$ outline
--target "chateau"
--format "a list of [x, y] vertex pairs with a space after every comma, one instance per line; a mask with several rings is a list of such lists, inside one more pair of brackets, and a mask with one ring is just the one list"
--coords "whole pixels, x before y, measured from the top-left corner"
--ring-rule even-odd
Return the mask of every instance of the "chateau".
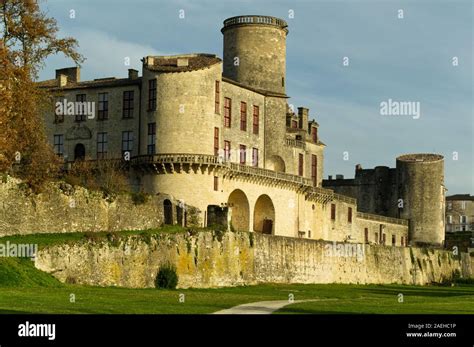
[[378, 244], [401, 247], [420, 244], [440, 247], [444, 241], [444, 176], [443, 157], [435, 154], [411, 154], [398, 156], [396, 168], [378, 167], [367, 171], [357, 166], [355, 178], [348, 180], [340, 177], [323, 181], [324, 145], [317, 121], [310, 119], [310, 112], [306, 107], [290, 108], [286, 91], [286, 42], [288, 27], [286, 21], [268, 16], [239, 16], [225, 20], [222, 30], [224, 44], [223, 59], [211, 54], [186, 54], [174, 56], [148, 56], [143, 59], [142, 73], [129, 69], [128, 78], [105, 78], [81, 82], [79, 67], [56, 70], [56, 79], [41, 82], [42, 86], [53, 90], [59, 101], [92, 102], [95, 106], [92, 117], [84, 112], [77, 112], [72, 116], [59, 112], [46, 116], [47, 134], [56, 152], [68, 162], [80, 159], [121, 158], [129, 163], [131, 183], [135, 189], [152, 194], [164, 194], [162, 219], [165, 224], [186, 224], [188, 219], [185, 206], [196, 207], [200, 226], [225, 224], [234, 230], [329, 241]]

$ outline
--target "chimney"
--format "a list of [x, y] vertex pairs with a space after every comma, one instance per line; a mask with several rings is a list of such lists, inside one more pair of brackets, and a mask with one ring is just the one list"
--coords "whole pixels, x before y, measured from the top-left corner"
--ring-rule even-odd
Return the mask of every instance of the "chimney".
[[57, 69], [56, 72], [56, 79], [57, 79], [62, 75], [68, 76], [67, 77], [67, 81], [71, 83], [75, 83], [80, 82], [80, 68], [78, 67], [68, 67], [70, 68]]
[[308, 124], [309, 108], [299, 107], [298, 108], [299, 127], [299, 128], [305, 130], [307, 133], [308, 128]]
[[361, 164], [356, 164], [355, 169], [356, 172], [362, 170], [362, 168]]
[[138, 70], [132, 69], [128, 69], [128, 78], [131, 79], [137, 79], [138, 77]]
[[332, 178], [332, 175], [328, 175], [328, 180], [332, 180], [333, 176]]
[[146, 64], [147, 66], [154, 65], [154, 57], [151, 56], [147, 56], [146, 59]]
[[189, 61], [188, 58], [177, 58], [177, 67], [187, 67], [189, 65]]
[[336, 180], [340, 180], [344, 179], [344, 175], [340, 174], [337, 174], [336, 176]]
[[68, 76], [61, 74], [57, 77], [58, 85], [59, 87], [63, 87], [67, 85], [68, 80]]

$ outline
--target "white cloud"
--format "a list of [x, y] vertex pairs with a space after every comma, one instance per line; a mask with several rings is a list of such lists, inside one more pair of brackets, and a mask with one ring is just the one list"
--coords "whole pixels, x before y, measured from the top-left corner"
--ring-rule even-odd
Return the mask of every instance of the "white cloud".
[[[82, 65], [81, 76], [82, 80], [87, 80], [104, 77], [126, 77], [128, 68], [133, 68], [141, 71], [141, 58], [147, 55], [165, 55], [170, 53], [160, 52], [149, 46], [121, 40], [109, 34], [99, 31], [86, 29], [78, 31], [73, 34], [66, 32], [62, 32], [60, 36], [73, 36], [79, 41], [79, 52], [87, 59]], [[47, 70], [42, 71], [41, 75], [41, 79], [47, 79], [54, 78], [54, 69], [65, 67], [73, 65], [72, 61], [66, 59], [62, 56], [54, 56], [47, 60]], [[125, 62], [128, 57], [130, 65], [125, 65]]]

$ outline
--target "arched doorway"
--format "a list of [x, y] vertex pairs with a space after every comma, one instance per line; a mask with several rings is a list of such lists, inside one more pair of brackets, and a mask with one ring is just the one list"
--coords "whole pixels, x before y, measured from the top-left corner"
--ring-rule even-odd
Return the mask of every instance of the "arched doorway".
[[273, 155], [267, 160], [266, 164], [266, 168], [277, 172], [285, 172], [286, 169], [284, 160], [279, 156], [275, 155]]
[[268, 234], [273, 234], [275, 229], [275, 211], [273, 203], [269, 196], [264, 194], [259, 197], [256, 202], [254, 212], [254, 231], [263, 233]]
[[173, 213], [172, 204], [170, 200], [169, 199], [165, 199], [163, 203], [164, 210], [164, 224], [167, 225], [172, 225], [173, 223]]
[[237, 231], [249, 231], [249, 203], [247, 198], [244, 192], [238, 189], [236, 189], [229, 195], [228, 202], [230, 217], [230, 222], [232, 227]]
[[85, 146], [81, 143], [77, 143], [74, 149], [74, 160], [84, 160], [85, 158]]

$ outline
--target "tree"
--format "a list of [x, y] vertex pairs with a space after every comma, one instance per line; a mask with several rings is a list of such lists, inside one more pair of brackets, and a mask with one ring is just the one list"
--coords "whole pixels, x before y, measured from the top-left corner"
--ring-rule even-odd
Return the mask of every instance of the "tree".
[[13, 164], [17, 164], [18, 174], [28, 182], [32, 188], [40, 188], [43, 182], [57, 173], [60, 163], [47, 140], [45, 133], [43, 117], [44, 113], [53, 111], [52, 97], [46, 89], [41, 89], [36, 82], [40, 71], [44, 66], [46, 58], [51, 55], [61, 53], [70, 58], [78, 65], [85, 59], [76, 50], [78, 43], [74, 38], [57, 38], [58, 30], [57, 22], [53, 18], [49, 18], [41, 10], [36, 0], [0, 0], [0, 139], [0, 171], [11, 171]]

